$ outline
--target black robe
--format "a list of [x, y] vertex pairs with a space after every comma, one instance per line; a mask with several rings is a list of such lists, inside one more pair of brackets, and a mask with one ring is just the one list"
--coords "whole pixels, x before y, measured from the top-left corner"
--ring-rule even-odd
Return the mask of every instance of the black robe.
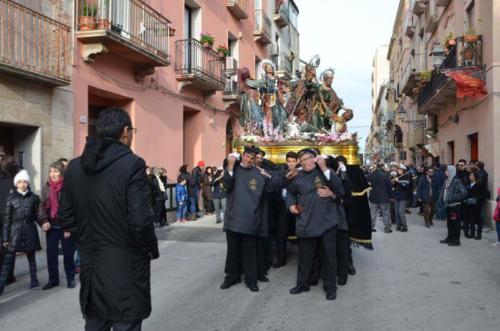
[[324, 233], [342, 222], [342, 217], [339, 213], [339, 209], [337, 203], [331, 198], [323, 198], [318, 195], [317, 188], [324, 186], [328, 186], [336, 195], [335, 199], [341, 199], [344, 194], [344, 190], [341, 181], [331, 169], [329, 181], [319, 167], [315, 167], [312, 171], [308, 172], [303, 171], [299, 171], [296, 177], [292, 179], [290, 184], [287, 188], [286, 198], [287, 208], [298, 203], [301, 209], [301, 213], [297, 216], [296, 230], [297, 236], [307, 238], [320, 237]]
[[363, 171], [358, 165], [347, 165], [347, 175], [352, 191], [352, 195], [346, 207], [346, 212], [348, 221], [349, 237], [354, 245], [361, 245], [368, 249], [373, 249], [372, 240], [372, 236], [371, 217], [368, 199], [369, 184]]

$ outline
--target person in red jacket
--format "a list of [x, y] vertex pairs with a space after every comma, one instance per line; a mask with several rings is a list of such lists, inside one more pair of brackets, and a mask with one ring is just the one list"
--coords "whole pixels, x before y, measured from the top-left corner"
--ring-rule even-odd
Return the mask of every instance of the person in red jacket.
[[497, 190], [497, 195], [496, 202], [497, 202], [493, 217], [494, 220], [496, 224], [497, 240], [493, 245], [495, 247], [500, 247], [500, 186]]

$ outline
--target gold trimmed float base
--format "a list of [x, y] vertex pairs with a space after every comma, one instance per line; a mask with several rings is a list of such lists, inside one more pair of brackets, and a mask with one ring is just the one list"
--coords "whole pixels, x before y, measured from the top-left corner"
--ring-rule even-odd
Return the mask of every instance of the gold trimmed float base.
[[[299, 145], [293, 145], [292, 143], [289, 145], [284, 145], [280, 144], [279, 146], [263, 145], [254, 144], [266, 153], [266, 158], [277, 164], [286, 162], [286, 154], [291, 151], [297, 152], [305, 148], [315, 148], [319, 149], [322, 155], [333, 155], [337, 156], [341, 155], [345, 156], [349, 165], [360, 165], [361, 162], [358, 156], [358, 146], [353, 144], [349, 145], [340, 144], [338, 145], [323, 145], [317, 146], [313, 144], [309, 146]], [[233, 149], [241, 154], [243, 151], [244, 146], [237, 146]]]

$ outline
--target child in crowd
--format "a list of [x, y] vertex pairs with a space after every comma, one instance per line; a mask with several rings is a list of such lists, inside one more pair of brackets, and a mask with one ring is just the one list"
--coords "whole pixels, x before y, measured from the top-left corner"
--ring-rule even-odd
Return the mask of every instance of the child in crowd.
[[177, 178], [176, 191], [176, 203], [177, 207], [176, 218], [177, 223], [181, 222], [182, 223], [186, 222], [187, 205], [187, 201], [188, 197], [186, 185], [186, 180], [184, 177], [180, 176]]
[[500, 247], [500, 186], [497, 190], [497, 195], [496, 202], [497, 202], [493, 217], [494, 220], [496, 225], [497, 239], [497, 241], [492, 245], [495, 247]]
[[4, 222], [2, 230], [1, 243], [7, 251], [1, 270], [0, 277], [0, 294], [3, 292], [9, 272], [13, 268], [17, 252], [22, 252], [26, 253], [29, 265], [31, 280], [30, 289], [38, 289], [40, 285], [37, 276], [37, 269], [35, 256], [35, 252], [41, 248], [38, 232], [35, 223], [36, 221], [42, 228], [44, 232], [50, 230], [50, 224], [45, 220], [39, 220], [39, 212], [40, 198], [30, 190], [30, 176], [26, 170], [22, 170], [14, 177], [14, 183], [16, 190], [7, 197], [4, 213]]

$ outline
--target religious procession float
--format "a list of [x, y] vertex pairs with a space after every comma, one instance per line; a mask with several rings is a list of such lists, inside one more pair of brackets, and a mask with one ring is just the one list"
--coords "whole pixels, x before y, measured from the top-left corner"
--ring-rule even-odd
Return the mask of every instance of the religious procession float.
[[315, 55], [310, 61], [300, 61], [305, 65], [303, 70], [296, 79], [288, 80], [280, 79], [275, 73], [275, 68], [273, 62], [266, 60], [262, 61], [258, 75], [256, 79], [252, 79], [248, 69], [244, 68], [240, 74], [242, 89], [240, 107], [240, 130], [236, 134], [233, 144], [234, 150], [241, 152], [246, 145], [254, 145], [266, 152], [266, 158], [275, 163], [284, 163], [287, 151], [296, 151], [309, 147], [318, 148], [323, 155], [344, 155], [350, 165], [359, 165], [357, 133], [352, 134], [347, 131], [347, 122], [353, 118], [353, 110], [343, 106], [343, 102], [337, 95], [332, 86], [335, 73], [333, 69], [327, 69], [321, 72], [318, 78], [317, 71], [321, 59]]

